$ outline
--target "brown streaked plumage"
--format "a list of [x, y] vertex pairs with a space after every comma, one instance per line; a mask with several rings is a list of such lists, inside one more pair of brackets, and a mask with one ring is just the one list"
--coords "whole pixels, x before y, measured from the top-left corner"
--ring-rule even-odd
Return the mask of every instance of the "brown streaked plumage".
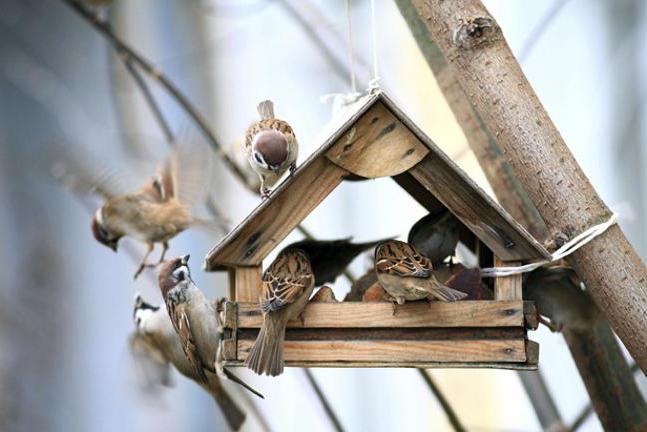
[[287, 322], [300, 315], [306, 305], [314, 287], [314, 277], [308, 258], [302, 251], [291, 249], [280, 253], [263, 275], [260, 302], [264, 320], [261, 329], [254, 345], [245, 363], [247, 367], [256, 373], [274, 376], [280, 375], [283, 371], [284, 366], [283, 355], [283, 346]]
[[375, 268], [378, 280], [384, 289], [400, 304], [406, 301], [413, 301], [423, 299], [435, 299], [448, 302], [463, 299], [466, 294], [442, 285], [433, 274], [433, 267], [430, 260], [410, 245], [404, 242], [392, 240], [381, 243], [377, 246], [375, 256]]
[[274, 185], [286, 170], [294, 171], [296, 167], [296, 162], [298, 155], [298, 143], [292, 129], [287, 122], [274, 117], [273, 103], [269, 100], [261, 102], [258, 106], [258, 110], [261, 120], [254, 123], [247, 129], [245, 144], [245, 148], [250, 165], [258, 175], [261, 181], [260, 192], [264, 198], [269, 196], [269, 187]]

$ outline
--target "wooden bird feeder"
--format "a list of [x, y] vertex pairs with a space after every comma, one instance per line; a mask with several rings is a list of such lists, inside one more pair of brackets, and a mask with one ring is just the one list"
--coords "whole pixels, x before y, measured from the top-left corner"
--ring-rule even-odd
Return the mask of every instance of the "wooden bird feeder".
[[[382, 92], [377, 92], [356, 105], [318, 150], [306, 161], [242, 222], [208, 253], [204, 266], [209, 271], [229, 271], [229, 300], [225, 305], [225, 334], [222, 350], [226, 366], [241, 366], [252, 347], [262, 322], [259, 306], [263, 259], [343, 181], [390, 177], [430, 212], [445, 207], [459, 219], [463, 226], [461, 241], [475, 252], [482, 265], [509, 266], [549, 257], [549, 253], [504, 210], [487, 195], [400, 110], [393, 101]], [[303, 319], [290, 322], [287, 329], [284, 356], [287, 366], [312, 367], [444, 367], [536, 369], [538, 359], [538, 344], [527, 339], [527, 329], [537, 327], [537, 317], [531, 304], [523, 302], [521, 274], [493, 280], [494, 300], [462, 301], [447, 303], [414, 302], [399, 306], [395, 315], [391, 303], [340, 302], [336, 303], [309, 303], [303, 314]]]

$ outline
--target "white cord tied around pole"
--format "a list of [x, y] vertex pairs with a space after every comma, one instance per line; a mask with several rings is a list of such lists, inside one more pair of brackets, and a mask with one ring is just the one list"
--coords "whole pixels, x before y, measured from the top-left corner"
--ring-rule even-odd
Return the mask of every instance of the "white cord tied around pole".
[[552, 254], [550, 259], [515, 267], [494, 267], [481, 269], [481, 277], [488, 277], [509, 276], [529, 272], [551, 263], [562, 259], [571, 254], [603, 233], [610, 227], [617, 223], [618, 213], [614, 213], [607, 221], [592, 227], [583, 232], [566, 243]]

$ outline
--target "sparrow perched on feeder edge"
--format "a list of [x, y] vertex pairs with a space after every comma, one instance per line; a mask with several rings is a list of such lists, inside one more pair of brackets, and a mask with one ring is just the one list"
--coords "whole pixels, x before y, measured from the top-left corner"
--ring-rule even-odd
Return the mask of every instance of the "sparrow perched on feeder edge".
[[210, 158], [193, 146], [183, 145], [178, 146], [156, 176], [144, 184], [138, 191], [129, 193], [115, 193], [110, 185], [102, 185], [98, 187], [107, 200], [96, 212], [92, 220], [91, 227], [95, 240], [117, 252], [119, 239], [125, 236], [134, 238], [146, 244], [148, 248], [134, 276], [135, 280], [146, 267], [156, 266], [146, 262], [156, 243], [162, 243], [162, 251], [158, 264], [162, 262], [169, 246], [168, 241], [181, 232], [197, 224], [208, 226], [211, 222], [194, 217], [191, 212], [193, 205], [205, 201], [208, 190], [210, 167]]
[[381, 243], [377, 246], [375, 254], [375, 268], [378, 280], [387, 293], [393, 297], [398, 304], [402, 304], [406, 301], [413, 301], [423, 299], [435, 299], [447, 302], [459, 300], [467, 296], [467, 294], [448, 287], [440, 283], [433, 274], [433, 267], [431, 261], [416, 250], [413, 246], [401, 241], [392, 240]]
[[[539, 322], [545, 325], [553, 332], [560, 332], [565, 328], [580, 330], [589, 329], [593, 323], [602, 318], [601, 311], [591, 299], [588, 293], [582, 289], [580, 280], [572, 268], [562, 265], [555, 265], [550, 267], [541, 267], [524, 276], [523, 293], [523, 299], [534, 301], [539, 315]], [[547, 317], [550, 321], [543, 318]]]
[[306, 253], [310, 262], [315, 278], [315, 286], [319, 286], [327, 283], [333, 283], [339, 275], [341, 275], [355, 257], [364, 251], [373, 248], [375, 245], [388, 239], [359, 243], [352, 243], [350, 238], [335, 240], [304, 240], [293, 243], [285, 247], [283, 251], [291, 249], [298, 249]]
[[264, 374], [275, 376], [282, 374], [284, 366], [283, 349], [286, 328], [288, 321], [299, 316], [303, 311], [314, 288], [314, 275], [307, 257], [302, 251], [291, 249], [280, 253], [274, 261], [263, 274], [260, 302], [263, 316], [263, 325], [245, 363], [247, 367], [259, 375]]
[[257, 109], [261, 119], [250, 126], [247, 131], [245, 147], [250, 164], [261, 180], [260, 193], [263, 198], [269, 197], [269, 187], [274, 185], [288, 168], [292, 174], [296, 168], [296, 162], [298, 154], [298, 143], [292, 129], [288, 123], [282, 120], [275, 118], [273, 105], [272, 101], [267, 100], [259, 103]]
[[428, 214], [416, 222], [410, 229], [407, 242], [413, 246], [430, 260], [435, 265], [454, 255], [459, 239], [459, 230], [460, 224], [457, 218], [447, 209], [443, 209], [442, 211]]
[[[133, 315], [136, 329], [130, 338], [130, 350], [142, 373], [163, 378], [159, 383], [166, 386], [170, 385], [169, 364], [173, 365], [180, 373], [196, 382], [211, 395], [224, 414], [226, 420], [232, 429], [238, 430], [244, 421], [246, 415], [225, 389], [214, 368], [209, 368], [206, 364], [204, 372], [205, 380], [201, 375], [196, 367], [185, 354], [184, 350], [185, 346], [173, 326], [166, 309], [146, 303], [138, 293], [135, 299]], [[227, 371], [233, 378], [232, 380], [259, 396], [264, 397]], [[213, 337], [212, 345], [217, 343], [217, 338]]]

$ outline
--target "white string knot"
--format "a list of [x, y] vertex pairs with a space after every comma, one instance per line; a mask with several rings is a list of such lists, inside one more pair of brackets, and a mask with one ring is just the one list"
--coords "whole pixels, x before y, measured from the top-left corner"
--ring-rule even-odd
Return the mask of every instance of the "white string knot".
[[481, 269], [481, 276], [486, 277], [509, 276], [529, 272], [546, 265], [560, 260], [573, 253], [606, 231], [608, 228], [617, 223], [618, 213], [614, 213], [607, 221], [591, 227], [578, 235], [566, 243], [552, 254], [550, 259], [515, 267], [494, 267]]

